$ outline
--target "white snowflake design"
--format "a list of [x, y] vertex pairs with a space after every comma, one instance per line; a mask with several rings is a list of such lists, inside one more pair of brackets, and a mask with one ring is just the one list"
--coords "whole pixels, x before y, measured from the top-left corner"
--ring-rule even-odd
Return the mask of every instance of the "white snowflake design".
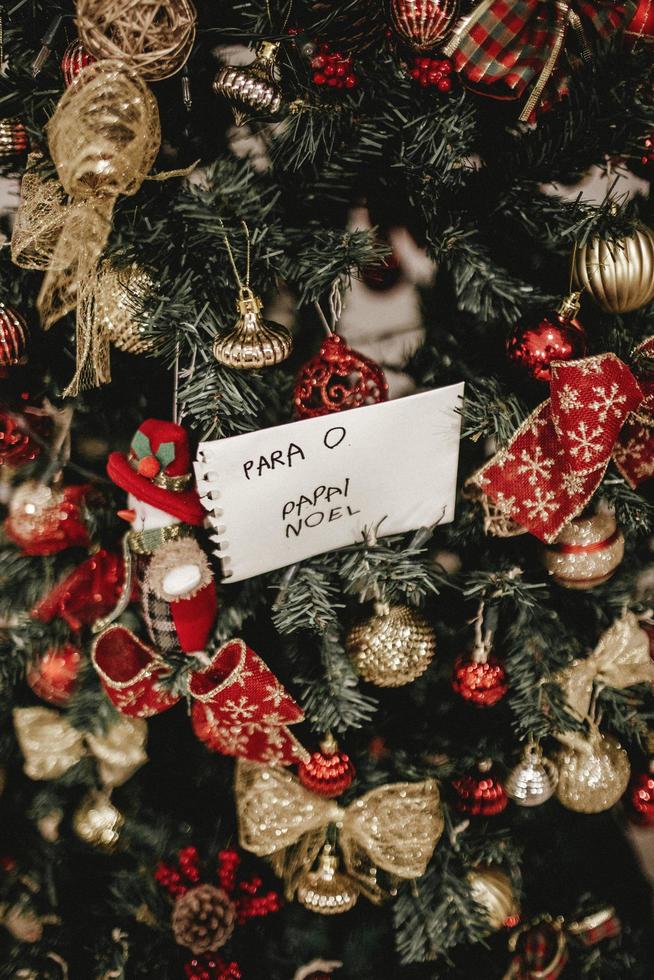
[[559, 402], [561, 410], [567, 412], [574, 410], [581, 409], [582, 405], [578, 391], [569, 384], [565, 384], [559, 396]]
[[538, 437], [540, 429], [547, 426], [548, 422], [548, 417], [540, 417], [535, 414], [534, 416], [526, 421], [524, 431], [529, 433], [534, 436]]
[[595, 401], [589, 404], [590, 408], [598, 412], [598, 418], [600, 422], [605, 422], [609, 414], [613, 414], [617, 418], [621, 418], [624, 412], [618, 407], [626, 402], [626, 395], [619, 394], [620, 389], [617, 383], [612, 383], [609, 391], [603, 386], [593, 387], [593, 391], [596, 397]]
[[562, 487], [568, 496], [573, 497], [578, 495], [584, 491], [584, 478], [580, 475], [572, 471], [570, 471], [563, 474], [562, 481]]
[[238, 702], [231, 699], [226, 701], [223, 710], [229, 713], [235, 720], [252, 718], [251, 717], [257, 708], [250, 703], [248, 697], [244, 695], [239, 698]]
[[570, 452], [576, 458], [580, 455], [584, 462], [589, 462], [594, 456], [602, 451], [603, 447], [601, 442], [597, 441], [602, 435], [602, 428], [596, 428], [590, 429], [586, 421], [579, 422], [578, 430], [570, 432], [570, 439], [577, 444], [572, 446]]
[[280, 684], [271, 684], [267, 689], [269, 693], [266, 696], [262, 701], [271, 701], [274, 707], [278, 708], [281, 703], [286, 699], [286, 691]]
[[595, 358], [587, 360], [585, 363], [576, 365], [576, 369], [580, 371], [582, 375], [587, 376], [593, 374], [600, 374], [602, 371], [602, 364]]
[[528, 474], [527, 478], [530, 485], [535, 486], [542, 480], [550, 481], [551, 477], [550, 470], [554, 464], [554, 460], [544, 457], [541, 446], [536, 446], [533, 451], [533, 457], [523, 448], [520, 457], [523, 463], [517, 467], [518, 474]]
[[515, 503], [515, 497], [506, 497], [503, 492], [499, 492], [493, 502], [496, 509], [499, 514], [506, 517], [510, 516], [513, 511]]
[[525, 500], [524, 505], [527, 510], [530, 519], [538, 518], [543, 521], [547, 521], [551, 515], [559, 509], [559, 504], [555, 502], [555, 495], [553, 491], [545, 490], [536, 486], [534, 494], [535, 500]]

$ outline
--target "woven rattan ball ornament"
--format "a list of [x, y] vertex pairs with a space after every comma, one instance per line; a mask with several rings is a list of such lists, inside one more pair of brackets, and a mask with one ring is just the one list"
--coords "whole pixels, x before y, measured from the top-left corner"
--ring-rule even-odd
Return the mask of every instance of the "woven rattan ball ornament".
[[467, 879], [469, 884], [471, 896], [484, 911], [491, 931], [497, 931], [504, 927], [514, 927], [519, 920], [519, 911], [510, 878], [506, 873], [494, 866], [486, 866], [482, 865], [475, 868], [468, 874]]
[[124, 818], [120, 811], [115, 807], [106, 793], [101, 791], [92, 791], [85, 796], [73, 817], [73, 829], [75, 833], [81, 840], [90, 845], [108, 853], [115, 849], [124, 823]]
[[434, 655], [436, 647], [435, 633], [421, 614], [406, 606], [376, 603], [373, 615], [352, 628], [347, 638], [346, 648], [357, 672], [365, 681], [381, 687], [397, 687], [412, 682], [426, 670]]
[[587, 739], [577, 736], [573, 747], [566, 746], [558, 755], [556, 761], [559, 773], [557, 796], [560, 802], [570, 810], [583, 813], [599, 813], [612, 807], [620, 798], [626, 789], [630, 778], [630, 766], [627, 754], [613, 737], [594, 731]]
[[101, 264], [95, 290], [95, 315], [112, 344], [120, 350], [134, 354], [144, 353], [152, 350], [153, 344], [152, 340], [144, 336], [144, 324], [147, 314], [141, 311], [144, 302], [154, 289], [154, 284], [149, 274], [136, 263], [121, 267], [110, 260], [106, 260]]
[[304, 907], [313, 912], [324, 915], [333, 915], [349, 911], [357, 902], [359, 891], [355, 883], [345, 874], [338, 870], [339, 866], [338, 858], [331, 851], [330, 845], [326, 845], [320, 856], [317, 870], [305, 872], [300, 879], [297, 890], [297, 899]]
[[196, 34], [197, 15], [191, 0], [77, 0], [76, 22], [81, 42], [90, 54], [99, 59], [113, 59], [124, 62], [146, 81], [157, 81], [167, 78], [181, 70], [191, 54]]
[[25, 363], [27, 359], [27, 347], [29, 335], [27, 325], [23, 317], [10, 306], [0, 303], [0, 378], [4, 369]]
[[29, 148], [29, 141], [26, 129], [22, 122], [16, 119], [0, 119], [0, 161], [4, 162], [16, 159], [26, 154]]
[[558, 584], [570, 589], [584, 590], [591, 589], [607, 581], [621, 563], [624, 553], [624, 538], [616, 523], [614, 516], [609, 513], [598, 513], [577, 517], [564, 527], [553, 544], [545, 546], [543, 553], [543, 565]]
[[231, 105], [236, 125], [242, 125], [248, 115], [265, 113], [274, 115], [278, 113], [282, 105], [281, 89], [275, 77], [275, 59], [279, 44], [264, 41], [258, 49], [255, 60], [247, 66], [222, 66], [214, 78], [213, 89], [216, 94], [225, 97]]
[[558, 778], [558, 771], [553, 762], [543, 756], [540, 747], [534, 743], [526, 747], [522, 758], [510, 773], [505, 783], [505, 792], [518, 806], [529, 807], [541, 805], [552, 797], [556, 789]]
[[89, 65], [95, 62], [96, 59], [85, 49], [80, 40], [77, 38], [70, 42], [66, 49], [62, 58], [61, 66], [65, 84], [67, 88], [82, 70]]
[[645, 226], [640, 226], [630, 235], [615, 241], [606, 241], [598, 237], [576, 250], [573, 262], [574, 280], [577, 288], [586, 290], [597, 304], [605, 311], [613, 313], [624, 313], [640, 308], [654, 299], [654, 232]]
[[260, 299], [247, 287], [241, 285], [237, 303], [238, 319], [234, 327], [230, 330], [217, 336], [214, 342], [213, 353], [216, 360], [225, 366], [239, 370], [258, 369], [279, 364], [290, 355], [292, 348], [292, 336], [288, 328], [280, 324], [263, 319], [261, 312], [263, 305]]

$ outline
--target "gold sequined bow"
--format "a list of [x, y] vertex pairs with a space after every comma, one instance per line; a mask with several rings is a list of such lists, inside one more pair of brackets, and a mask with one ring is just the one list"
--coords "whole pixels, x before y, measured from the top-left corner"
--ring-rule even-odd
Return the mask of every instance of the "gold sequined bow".
[[[133, 195], [139, 190], [155, 159], [160, 146], [161, 132], [156, 99], [140, 77], [119, 61], [102, 60], [84, 68], [65, 92], [47, 126], [48, 144], [60, 182], [33, 180], [23, 185], [23, 198], [12, 240], [12, 256], [15, 263], [28, 268], [48, 269], [37, 302], [44, 328], [48, 328], [77, 306], [77, 366], [65, 394], [76, 394], [81, 389], [109, 381], [109, 338], [97, 328], [94, 313], [94, 298], [99, 259], [109, 237], [114, 206], [119, 195]], [[33, 200], [27, 196], [30, 190], [37, 193]]]
[[339, 843], [346, 869], [369, 899], [377, 903], [389, 895], [389, 888], [377, 878], [380, 869], [393, 878], [413, 879], [422, 875], [441, 835], [444, 825], [437, 782], [431, 780], [415, 783], [396, 783], [373, 789], [345, 808], [308, 791], [285, 769], [240, 760], [236, 766], [235, 789], [241, 847], [257, 855], [269, 858], [275, 873], [285, 881], [287, 898], [292, 898], [300, 875], [312, 866], [326, 840], [328, 827], [335, 824], [339, 833]]
[[96, 759], [102, 784], [107, 788], [123, 785], [147, 760], [145, 748], [147, 736], [147, 724], [143, 719], [120, 716], [105, 734], [84, 733], [74, 728], [62, 714], [52, 709], [42, 707], [14, 708], [13, 716], [16, 736], [24, 758], [24, 771], [32, 780], [56, 780], [89, 754]]
[[636, 615], [628, 611], [604, 633], [592, 654], [584, 660], [577, 660], [558, 674], [557, 680], [563, 691], [570, 710], [581, 719], [586, 719], [591, 713], [594, 685], [618, 688], [624, 688], [643, 682], [654, 683], [654, 663], [650, 660], [648, 635], [640, 628]]

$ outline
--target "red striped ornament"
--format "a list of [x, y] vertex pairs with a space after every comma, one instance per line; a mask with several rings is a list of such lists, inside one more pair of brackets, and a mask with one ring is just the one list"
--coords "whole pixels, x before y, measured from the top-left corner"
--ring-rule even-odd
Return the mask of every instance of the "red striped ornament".
[[23, 317], [10, 306], [0, 303], [0, 372], [4, 369], [25, 363], [29, 335], [27, 325]]
[[0, 162], [8, 161], [21, 156], [27, 152], [29, 148], [29, 139], [25, 127], [19, 119], [6, 118], [0, 120]]
[[85, 49], [79, 39], [74, 39], [67, 47], [62, 58], [61, 67], [66, 87], [69, 87], [82, 69], [95, 62], [96, 58]]
[[445, 36], [457, 12], [457, 0], [391, 0], [390, 8], [392, 24], [398, 35], [415, 49], [421, 51], [430, 49]]

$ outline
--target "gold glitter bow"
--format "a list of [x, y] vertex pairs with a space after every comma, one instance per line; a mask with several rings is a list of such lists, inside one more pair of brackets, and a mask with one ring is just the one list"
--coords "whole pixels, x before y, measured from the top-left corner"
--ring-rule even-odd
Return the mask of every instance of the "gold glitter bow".
[[47, 126], [48, 143], [60, 183], [32, 176], [23, 186], [23, 198], [12, 242], [12, 260], [23, 267], [47, 269], [37, 304], [46, 329], [77, 306], [77, 370], [65, 393], [69, 395], [109, 380], [109, 337], [96, 326], [94, 299], [99, 259], [109, 237], [114, 206], [119, 195], [134, 195], [140, 188], [158, 153], [161, 137], [157, 101], [142, 79], [124, 63], [104, 59], [84, 68], [65, 92]]
[[[422, 876], [442, 832], [444, 825], [437, 782], [430, 780], [414, 783], [395, 783], [371, 790], [345, 808], [306, 790], [288, 770], [240, 760], [236, 768], [235, 787], [240, 845], [258, 856], [269, 858], [274, 872], [285, 881], [287, 898], [292, 898], [301, 874], [311, 868], [326, 841], [329, 825], [335, 825], [339, 833], [339, 844], [346, 870], [370, 900], [378, 903], [390, 893], [393, 878], [413, 879]], [[378, 880], [379, 869], [392, 877], [388, 883]]]
[[562, 689], [571, 712], [583, 720], [591, 715], [591, 706], [593, 699], [593, 689], [595, 685], [622, 688], [645, 682], [654, 683], [654, 663], [650, 660], [648, 635], [640, 628], [637, 617], [628, 611], [604, 633], [592, 654], [584, 660], [577, 660], [558, 674], [557, 680]]
[[62, 714], [52, 709], [42, 707], [14, 708], [13, 716], [16, 736], [24, 758], [24, 771], [32, 780], [56, 780], [89, 754], [96, 759], [102, 784], [107, 788], [122, 785], [147, 761], [145, 747], [147, 736], [147, 724], [143, 719], [120, 716], [105, 734], [84, 733], [74, 728]]

